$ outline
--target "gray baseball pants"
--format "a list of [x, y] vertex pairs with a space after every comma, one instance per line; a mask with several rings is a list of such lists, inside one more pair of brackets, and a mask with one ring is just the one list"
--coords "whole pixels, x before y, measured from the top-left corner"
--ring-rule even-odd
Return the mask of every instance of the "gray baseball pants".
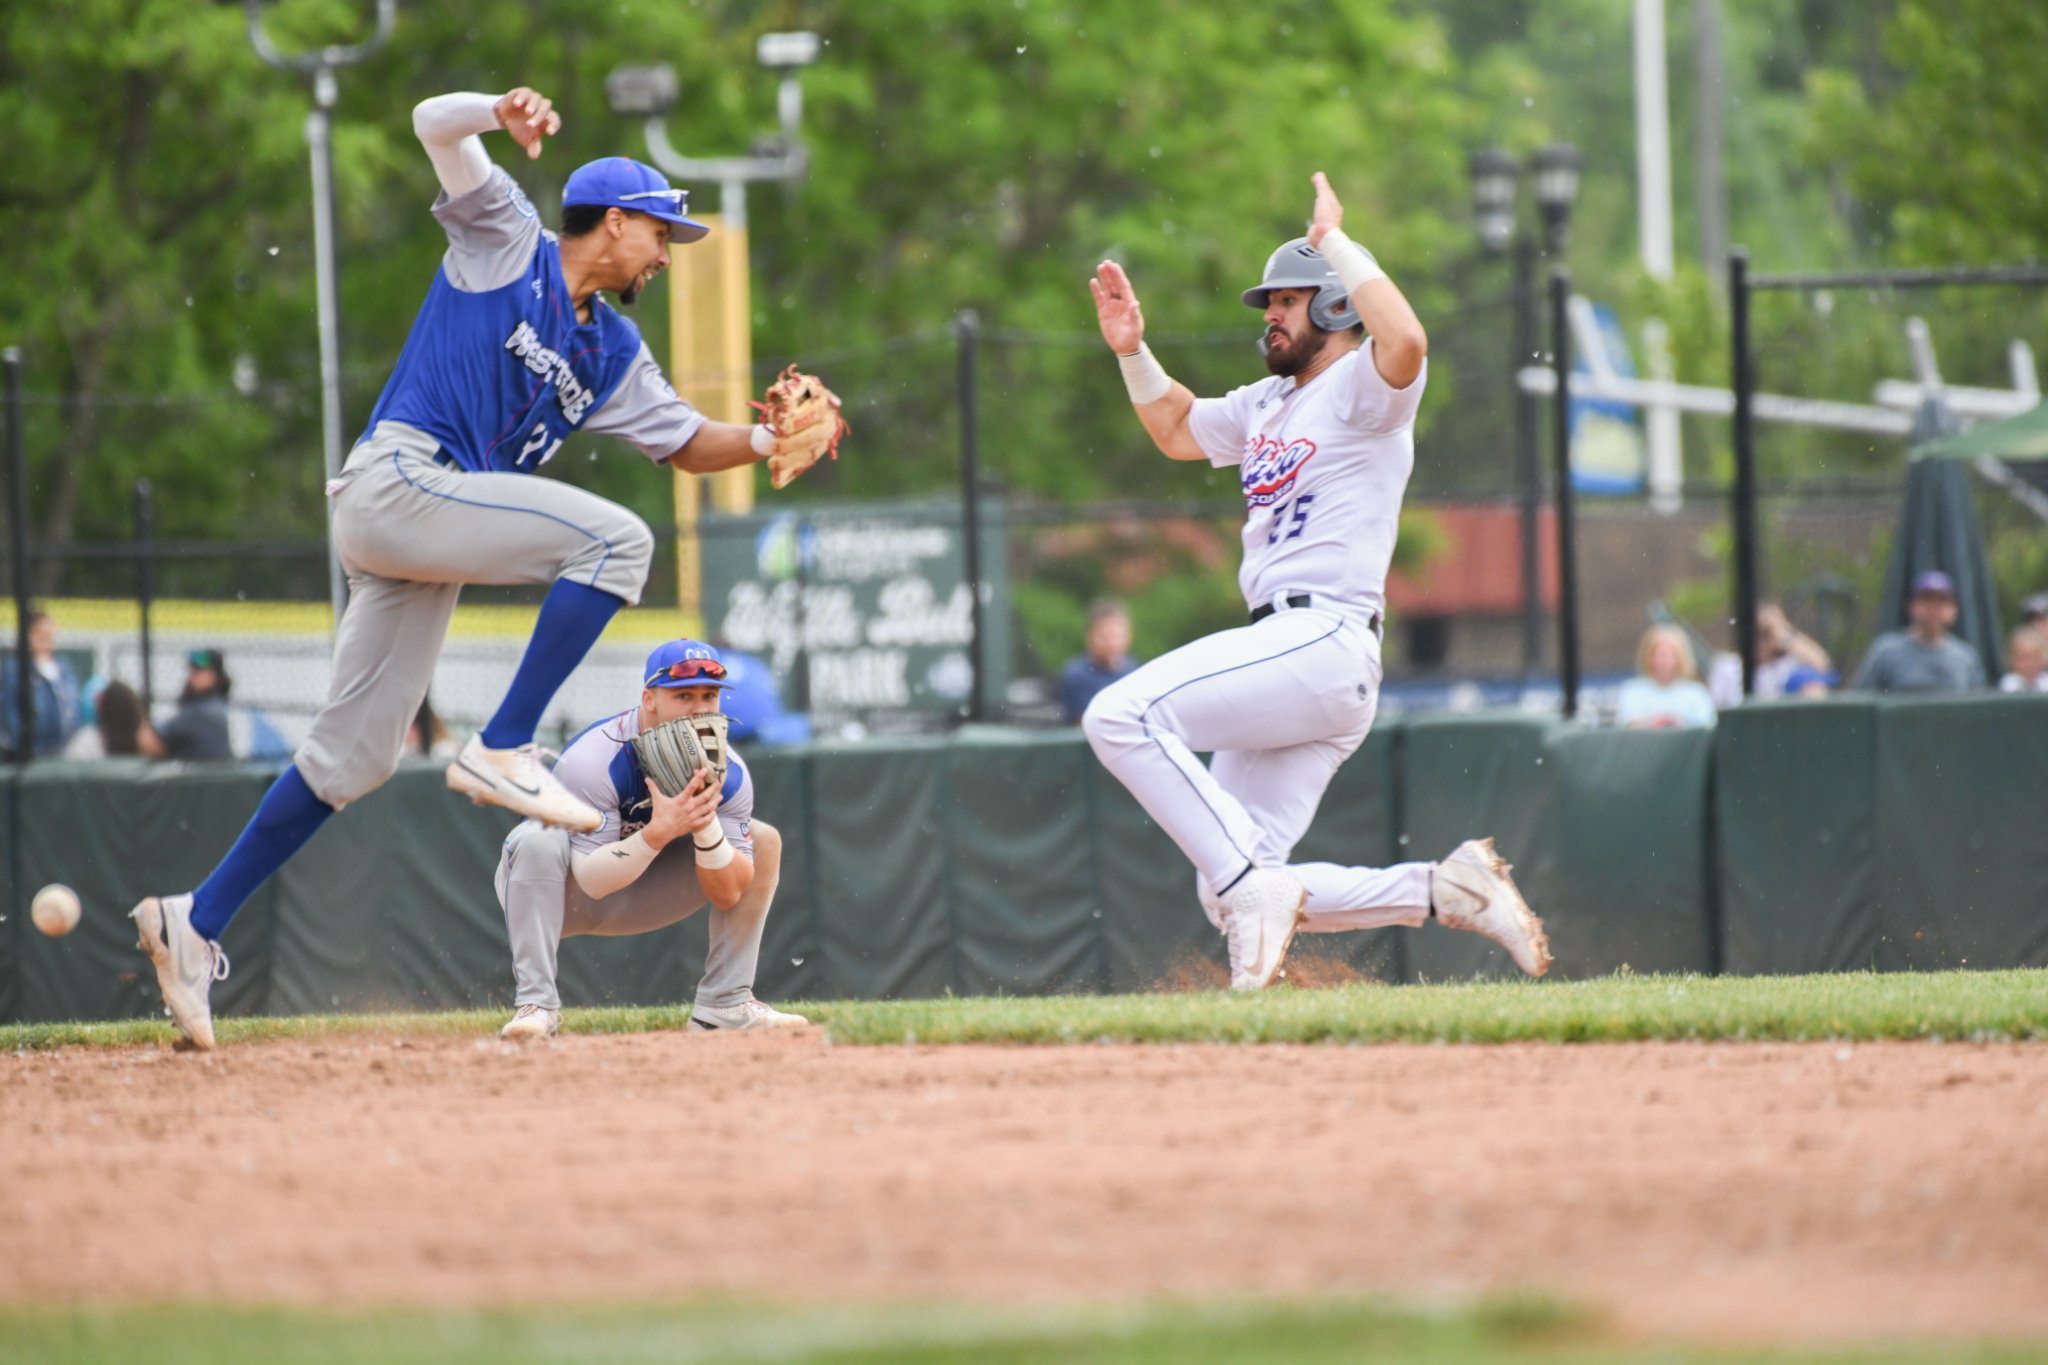
[[[600, 900], [591, 897], [572, 879], [569, 833], [528, 821], [516, 828], [504, 843], [494, 885], [506, 918], [514, 965], [516, 1004], [560, 1009], [557, 978], [559, 940], [576, 935], [625, 936], [651, 932], [681, 921], [709, 903], [697, 879], [693, 851], [685, 840], [662, 849], [636, 881]], [[696, 1004], [713, 1009], [740, 1004], [751, 997], [766, 920], [779, 879], [782, 840], [778, 830], [758, 820], [751, 825], [756, 875], [748, 889], [730, 909], [710, 908], [706, 968], [695, 995]]]
[[436, 459], [440, 446], [430, 435], [400, 423], [382, 422], [351, 454], [343, 472], [329, 483], [334, 544], [349, 581], [351, 598], [337, 632], [329, 698], [294, 761], [313, 794], [337, 809], [377, 788], [395, 771], [407, 729], [427, 692], [462, 584], [523, 585], [570, 579], [637, 604], [651, 563], [654, 536], [639, 516], [588, 492], [546, 477], [466, 471]]

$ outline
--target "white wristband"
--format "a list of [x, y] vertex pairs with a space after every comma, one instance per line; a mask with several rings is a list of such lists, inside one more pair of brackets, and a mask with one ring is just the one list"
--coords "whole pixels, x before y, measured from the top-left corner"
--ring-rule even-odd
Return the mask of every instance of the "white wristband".
[[732, 861], [735, 855], [735, 851], [721, 829], [716, 843], [707, 848], [696, 844], [694, 833], [692, 839], [697, 865], [706, 869], [715, 870], [724, 867]]
[[772, 454], [776, 437], [770, 428], [765, 424], [756, 424], [751, 431], [749, 441], [750, 447], [756, 455], [764, 457]]
[[1369, 251], [1351, 240], [1339, 229], [1334, 228], [1325, 234], [1318, 249], [1337, 274], [1347, 294], [1353, 293], [1363, 285], [1377, 279], [1386, 278], [1386, 274]]
[[1141, 342], [1138, 352], [1128, 355], [1118, 354], [1118, 360], [1131, 402], [1139, 407], [1163, 399], [1172, 390], [1173, 382], [1147, 347]]

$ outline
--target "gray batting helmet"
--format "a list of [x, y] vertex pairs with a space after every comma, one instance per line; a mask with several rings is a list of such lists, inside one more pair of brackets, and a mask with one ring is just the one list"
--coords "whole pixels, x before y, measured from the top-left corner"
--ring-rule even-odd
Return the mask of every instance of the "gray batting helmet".
[[1241, 299], [1248, 307], [1264, 310], [1271, 290], [1279, 288], [1303, 288], [1317, 291], [1309, 304], [1310, 321], [1326, 331], [1341, 331], [1358, 324], [1359, 319], [1341, 282], [1320, 251], [1309, 244], [1306, 237], [1299, 237], [1282, 245], [1269, 257], [1259, 286], [1242, 292]]

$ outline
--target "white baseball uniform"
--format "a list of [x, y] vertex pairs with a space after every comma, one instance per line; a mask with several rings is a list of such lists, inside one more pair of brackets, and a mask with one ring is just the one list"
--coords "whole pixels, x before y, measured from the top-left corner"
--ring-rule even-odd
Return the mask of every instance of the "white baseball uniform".
[[[1196, 866], [1200, 899], [1213, 922], [1220, 919], [1215, 898], [1253, 867], [1284, 867], [1307, 888], [1305, 933], [1421, 924], [1428, 915], [1431, 862], [1406, 863], [1383, 869], [1288, 861], [1339, 764], [1360, 746], [1373, 719], [1381, 677], [1380, 629], [1401, 501], [1413, 464], [1413, 422], [1426, 380], [1426, 368], [1404, 389], [1395, 389], [1377, 372], [1370, 339], [1306, 383], [1278, 375], [1193, 404], [1188, 428], [1215, 467], [1238, 466], [1247, 506], [1240, 584], [1255, 622], [1196, 640], [1147, 663], [1099, 694], [1082, 721], [1093, 750]], [[1214, 751], [1209, 768], [1196, 761], [1196, 751]]]

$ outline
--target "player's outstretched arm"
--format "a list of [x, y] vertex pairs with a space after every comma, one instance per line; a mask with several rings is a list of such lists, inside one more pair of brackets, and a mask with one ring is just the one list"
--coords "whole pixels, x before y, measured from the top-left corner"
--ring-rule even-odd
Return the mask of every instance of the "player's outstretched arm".
[[1355, 309], [1373, 340], [1373, 356], [1380, 375], [1392, 388], [1406, 388], [1419, 374], [1427, 354], [1427, 333], [1403, 294], [1381, 270], [1371, 254], [1342, 232], [1343, 208], [1326, 176], [1320, 170], [1311, 177], [1317, 194], [1308, 236], [1309, 244], [1321, 251], [1349, 292]]
[[479, 134], [502, 128], [533, 158], [538, 158], [545, 138], [560, 132], [561, 118], [545, 95], [524, 86], [500, 95], [460, 92], [433, 97], [415, 106], [413, 117], [414, 129], [450, 198], [472, 192], [488, 179], [492, 165]]
[[1143, 342], [1143, 314], [1127, 276], [1118, 262], [1103, 261], [1089, 284], [1103, 338], [1118, 358], [1132, 404], [1148, 434], [1163, 453], [1175, 460], [1206, 460], [1206, 456], [1192, 436], [1187, 420], [1195, 398], [1188, 388], [1169, 377]]
[[754, 448], [753, 427], [706, 419], [687, 442], [667, 457], [666, 462], [678, 473], [704, 475], [760, 462], [766, 457]]

